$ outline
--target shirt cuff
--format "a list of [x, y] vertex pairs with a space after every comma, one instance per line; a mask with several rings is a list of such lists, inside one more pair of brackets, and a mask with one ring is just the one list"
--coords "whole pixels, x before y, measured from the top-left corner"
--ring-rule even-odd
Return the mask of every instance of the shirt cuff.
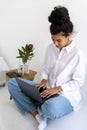
[[48, 79], [48, 75], [44, 73], [43, 75], [42, 73], [41, 79], [46, 79], [47, 80]]
[[63, 91], [71, 91], [71, 88], [69, 84], [62, 84], [60, 85]]

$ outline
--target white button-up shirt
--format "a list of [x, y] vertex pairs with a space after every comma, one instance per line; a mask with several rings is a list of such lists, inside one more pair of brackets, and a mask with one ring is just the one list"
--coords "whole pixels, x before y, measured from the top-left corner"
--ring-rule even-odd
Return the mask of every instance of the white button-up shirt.
[[54, 44], [50, 44], [47, 49], [44, 62], [42, 77], [42, 79], [47, 79], [49, 86], [47, 86], [52, 88], [56, 87], [61, 86], [63, 91], [60, 92], [60, 96], [61, 95], [67, 98], [70, 102], [73, 107], [74, 110], [77, 110], [79, 108], [80, 104], [81, 96], [80, 92], [80, 88], [83, 84], [84, 83], [85, 71], [85, 62], [83, 54], [81, 52], [73, 41], [66, 47], [65, 47], [60, 51]]

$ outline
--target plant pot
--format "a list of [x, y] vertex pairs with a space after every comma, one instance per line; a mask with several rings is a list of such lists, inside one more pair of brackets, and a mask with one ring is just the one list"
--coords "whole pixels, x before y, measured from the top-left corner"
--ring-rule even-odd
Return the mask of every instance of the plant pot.
[[25, 73], [29, 73], [29, 62], [28, 61], [25, 63], [22, 62], [19, 66], [18, 69], [18, 73], [22, 73], [22, 75], [27, 74]]

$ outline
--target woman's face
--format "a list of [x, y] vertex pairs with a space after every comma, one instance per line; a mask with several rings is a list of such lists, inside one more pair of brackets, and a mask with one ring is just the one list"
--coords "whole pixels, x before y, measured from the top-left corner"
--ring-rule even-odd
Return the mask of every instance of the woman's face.
[[70, 36], [71, 35], [65, 36], [61, 33], [59, 33], [55, 35], [51, 35], [51, 37], [53, 41], [53, 42], [57, 48], [61, 49], [60, 50], [64, 47], [68, 46], [70, 43]]

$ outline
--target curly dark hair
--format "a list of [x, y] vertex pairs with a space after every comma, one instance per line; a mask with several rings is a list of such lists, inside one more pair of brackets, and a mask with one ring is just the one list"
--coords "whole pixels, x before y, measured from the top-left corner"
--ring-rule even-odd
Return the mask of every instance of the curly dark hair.
[[73, 31], [73, 25], [70, 19], [69, 14], [67, 8], [66, 8], [62, 6], [58, 6], [53, 8], [55, 9], [53, 10], [48, 18], [48, 21], [52, 24], [50, 26], [50, 30], [51, 34], [53, 34], [54, 35], [62, 32], [64, 36], [68, 36], [70, 32], [71, 34]]

